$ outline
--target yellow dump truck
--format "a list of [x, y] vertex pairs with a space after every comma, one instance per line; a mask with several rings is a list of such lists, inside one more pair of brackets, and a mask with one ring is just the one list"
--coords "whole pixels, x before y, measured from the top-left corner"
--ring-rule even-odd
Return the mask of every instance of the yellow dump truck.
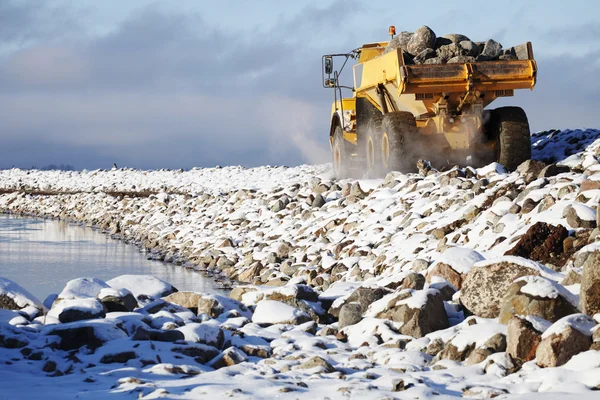
[[[391, 170], [406, 171], [414, 170], [417, 159], [430, 160], [437, 168], [451, 164], [480, 166], [496, 160], [510, 170], [531, 157], [530, 131], [526, 113], [519, 107], [503, 107], [492, 110], [484, 109], [497, 98], [513, 96], [515, 89], [533, 89], [536, 82], [537, 68], [530, 42], [523, 45], [520, 57], [506, 60], [410, 65], [406, 63], [403, 49], [387, 50], [388, 42], [366, 44], [348, 54], [331, 54], [323, 56], [323, 86], [333, 89], [335, 93], [329, 134], [336, 177], [362, 176], [365, 172], [371, 177], [381, 177]], [[339, 83], [342, 72], [349, 60], [356, 60], [353, 70], [354, 86], [344, 86]], [[352, 96], [343, 98], [342, 89], [352, 90]], [[341, 68], [334, 70], [334, 59], [338, 62], [342, 62]]]

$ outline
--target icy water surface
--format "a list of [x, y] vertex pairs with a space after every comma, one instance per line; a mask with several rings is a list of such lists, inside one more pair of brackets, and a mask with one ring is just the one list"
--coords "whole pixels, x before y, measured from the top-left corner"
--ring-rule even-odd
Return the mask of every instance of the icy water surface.
[[51, 293], [59, 293], [69, 280], [80, 277], [96, 277], [105, 281], [122, 274], [150, 274], [171, 283], [178, 289], [211, 293], [219, 292], [215, 287], [215, 282], [201, 274], [176, 265], [150, 260], [134, 246], [121, 242], [89, 228], [58, 221], [16, 217], [0, 214], [0, 275], [15, 281], [41, 300]]

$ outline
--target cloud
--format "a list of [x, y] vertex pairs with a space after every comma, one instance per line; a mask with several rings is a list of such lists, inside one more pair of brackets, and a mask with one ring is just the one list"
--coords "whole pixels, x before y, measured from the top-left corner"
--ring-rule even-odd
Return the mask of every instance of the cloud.
[[[338, 0], [326, 6], [307, 6], [290, 17], [278, 17], [268, 29], [241, 28], [235, 31], [221, 29], [200, 14], [184, 13], [153, 5], [139, 10], [108, 33], [94, 36], [73, 22], [76, 11], [13, 1], [0, 1], [0, 16], [10, 15], [10, 24], [0, 26], [0, 41], [10, 50], [0, 54], [0, 140], [0, 166], [24, 166], [65, 163], [81, 168], [109, 168], [113, 163], [143, 168], [184, 168], [232, 164], [245, 166], [326, 162], [329, 158], [328, 129], [332, 93], [321, 88], [321, 55], [328, 52], [346, 51], [372, 39], [375, 30], [365, 25], [365, 35], [354, 28], [370, 10], [359, 3]], [[534, 130], [558, 126], [574, 128], [594, 122], [593, 114], [600, 104], [594, 93], [599, 89], [595, 79], [598, 72], [597, 53], [584, 57], [541, 57], [539, 83], [534, 92], [524, 92], [504, 102], [525, 106]]]

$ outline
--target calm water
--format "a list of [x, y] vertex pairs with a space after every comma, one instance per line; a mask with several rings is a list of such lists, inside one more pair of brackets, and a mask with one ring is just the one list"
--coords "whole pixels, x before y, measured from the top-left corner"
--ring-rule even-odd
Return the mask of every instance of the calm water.
[[0, 275], [18, 283], [42, 301], [51, 293], [59, 293], [69, 280], [80, 277], [96, 277], [105, 281], [123, 274], [151, 274], [172, 284], [180, 290], [184, 290], [217, 293], [214, 282], [200, 273], [178, 266], [157, 261], [150, 260], [134, 246], [121, 242], [89, 228], [58, 221], [24, 218], [0, 214]]

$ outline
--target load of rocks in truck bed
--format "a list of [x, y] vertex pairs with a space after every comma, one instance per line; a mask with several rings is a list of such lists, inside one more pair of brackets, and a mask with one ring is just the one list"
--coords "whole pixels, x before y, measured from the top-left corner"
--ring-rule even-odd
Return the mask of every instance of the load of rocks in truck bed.
[[506, 49], [499, 43], [492, 39], [482, 42], [474, 42], [464, 35], [460, 34], [448, 34], [438, 38], [434, 31], [426, 26], [422, 26], [413, 33], [409, 32], [401, 32], [391, 40], [385, 50], [383, 54], [401, 48], [404, 56], [404, 63], [409, 64], [438, 64], [506, 60], [523, 60], [528, 59], [527, 43]]

